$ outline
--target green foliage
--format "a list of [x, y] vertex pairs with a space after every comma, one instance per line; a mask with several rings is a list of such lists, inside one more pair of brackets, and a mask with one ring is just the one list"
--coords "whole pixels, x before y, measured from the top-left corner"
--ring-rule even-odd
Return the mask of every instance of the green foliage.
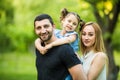
[[118, 21], [118, 22], [116, 26], [117, 26], [112, 37], [113, 41], [112, 39], [113, 47], [116, 49], [114, 50], [120, 51], [120, 28], [119, 30], [120, 26], [120, 22], [119, 24], [120, 20], [120, 15]]
[[[34, 45], [34, 40], [36, 37], [34, 33], [34, 28], [33, 23], [35, 16], [36, 16], [42, 13], [47, 13], [51, 15], [52, 16], [55, 23], [56, 27], [57, 28], [61, 29], [60, 19], [60, 12], [62, 8], [66, 8], [70, 11], [78, 13], [80, 16], [85, 22], [90, 21], [95, 21], [96, 23], [96, 20], [92, 11], [92, 9], [91, 5], [87, 3], [83, 0], [68, 0], [70, 1], [62, 0], [34, 0], [14, 0], [1, 0], [0, 3], [0, 29], [0, 42], [1, 46], [0, 47], [0, 51], [14, 50], [23, 51], [27, 50], [32, 48], [30, 47]], [[94, 1], [100, 1], [98, 0], [93, 0], [94, 3]], [[92, 0], [88, 0], [91, 1], [92, 1]]]

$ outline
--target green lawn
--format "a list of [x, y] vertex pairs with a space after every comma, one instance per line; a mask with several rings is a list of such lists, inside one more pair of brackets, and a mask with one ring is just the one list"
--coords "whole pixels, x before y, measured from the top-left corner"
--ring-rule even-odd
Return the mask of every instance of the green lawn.
[[9, 53], [0, 53], [0, 80], [38, 80], [36, 79], [36, 75], [35, 60], [35, 54], [33, 53], [20, 53], [16, 52], [18, 53], [14, 52], [13, 53], [11, 52]]
[[[15, 52], [12, 52], [8, 53], [0, 53], [0, 80], [37, 80], [36, 74], [35, 61], [35, 54], [33, 53], [23, 53]], [[117, 52], [116, 51], [114, 55], [116, 64], [120, 66], [120, 53]], [[120, 73], [119, 71], [119, 76], [118, 80], [120, 80]]]

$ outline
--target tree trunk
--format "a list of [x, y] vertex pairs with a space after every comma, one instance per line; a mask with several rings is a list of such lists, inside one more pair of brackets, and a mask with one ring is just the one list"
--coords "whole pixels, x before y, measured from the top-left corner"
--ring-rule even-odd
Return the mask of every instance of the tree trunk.
[[108, 80], [117, 80], [118, 76], [119, 68], [120, 67], [116, 65], [114, 59], [113, 50], [111, 42], [110, 42], [106, 40], [105, 44], [106, 42], [105, 46], [106, 44], [107, 54], [109, 59], [109, 63], [108, 68], [109, 66], [108, 75]]

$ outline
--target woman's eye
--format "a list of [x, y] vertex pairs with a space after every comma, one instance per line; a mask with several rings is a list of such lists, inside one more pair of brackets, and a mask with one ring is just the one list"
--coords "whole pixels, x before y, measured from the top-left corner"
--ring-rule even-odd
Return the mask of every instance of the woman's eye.
[[93, 34], [89, 34], [89, 36], [93, 36]]
[[82, 33], [82, 35], [87, 35], [84, 33]]

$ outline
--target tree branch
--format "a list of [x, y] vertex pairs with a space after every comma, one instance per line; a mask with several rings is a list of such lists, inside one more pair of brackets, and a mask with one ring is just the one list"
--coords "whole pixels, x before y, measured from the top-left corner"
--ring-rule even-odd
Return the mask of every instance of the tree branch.
[[108, 30], [112, 35], [116, 26], [117, 21], [120, 11], [120, 1], [119, 1], [114, 5], [113, 12], [113, 16], [112, 20], [109, 21], [109, 25]]

